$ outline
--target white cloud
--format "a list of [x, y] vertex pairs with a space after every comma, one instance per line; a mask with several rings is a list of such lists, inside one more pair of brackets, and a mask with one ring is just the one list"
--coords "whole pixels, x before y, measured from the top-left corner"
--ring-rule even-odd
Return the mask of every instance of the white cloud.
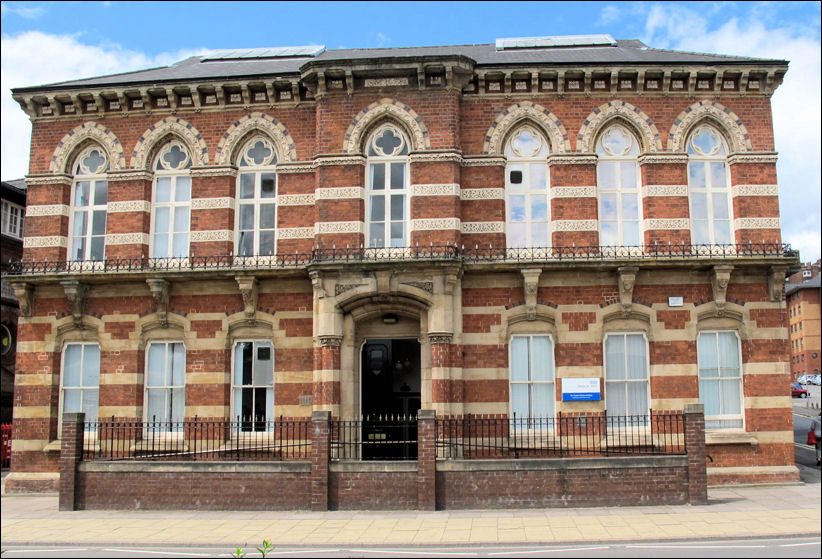
[[602, 26], [609, 25], [613, 23], [619, 19], [621, 15], [620, 9], [614, 5], [607, 5], [601, 10], [599, 19], [595, 25]]
[[389, 43], [391, 39], [385, 34], [379, 31], [376, 35], [378, 47], [382, 47]]
[[46, 12], [42, 7], [13, 7], [7, 3], [3, 2], [0, 6], [0, 15], [5, 16], [13, 14], [27, 19], [35, 19], [41, 16]]
[[652, 47], [788, 60], [790, 64], [783, 83], [771, 97], [775, 148], [780, 153], [777, 169], [780, 192], [780, 207], [784, 241], [800, 249], [802, 260], [817, 260], [820, 256], [822, 218], [820, 214], [822, 183], [820, 165], [822, 119], [819, 114], [822, 103], [820, 68], [822, 64], [819, 35], [803, 22], [789, 25], [781, 23], [774, 14], [764, 18], [762, 10], [770, 9], [766, 4], [742, 22], [738, 18], [724, 19], [721, 25], [711, 27], [710, 22], [698, 12], [675, 5], [653, 5], [647, 16], [643, 40]]
[[150, 67], [167, 65], [203, 51], [188, 50], [151, 56], [122, 48], [118, 45], [97, 46], [82, 44], [76, 36], [53, 35], [35, 31], [31, 31], [12, 36], [3, 36], [0, 45], [0, 90], [2, 94], [0, 102], [2, 136], [2, 160], [0, 164], [3, 180], [20, 178], [28, 173], [29, 152], [31, 128], [28, 118], [11, 96], [10, 89], [123, 72]]

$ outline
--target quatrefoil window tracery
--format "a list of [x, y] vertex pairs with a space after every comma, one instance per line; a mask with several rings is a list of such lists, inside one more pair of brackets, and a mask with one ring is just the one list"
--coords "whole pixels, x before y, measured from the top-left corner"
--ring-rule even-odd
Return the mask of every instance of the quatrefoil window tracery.
[[530, 126], [520, 126], [510, 137], [507, 143], [505, 153], [509, 159], [541, 159], [548, 156], [548, 146], [542, 135]]
[[687, 153], [702, 156], [717, 156], [721, 157], [727, 154], [727, 149], [721, 135], [713, 128], [707, 125], [702, 125], [693, 132], [687, 145]]
[[615, 157], [624, 157], [637, 156], [639, 153], [639, 147], [633, 135], [623, 127], [618, 125], [614, 125], [607, 129], [600, 138], [596, 150], [597, 154]]
[[171, 142], [162, 148], [157, 158], [155, 166], [155, 170], [162, 171], [177, 171], [189, 168], [191, 167], [191, 159], [187, 149], [184, 145], [178, 142]]
[[74, 175], [94, 175], [104, 173], [108, 171], [108, 163], [107, 156], [104, 150], [96, 146], [92, 146], [85, 149], [77, 159], [77, 163], [75, 167]]
[[255, 136], [246, 143], [240, 153], [238, 162], [238, 166], [243, 167], [258, 167], [274, 165], [277, 162], [276, 153], [270, 141], [266, 138], [262, 136]]
[[401, 156], [408, 155], [408, 143], [405, 138], [404, 134], [392, 125], [384, 125], [379, 128], [371, 135], [367, 150], [368, 156], [375, 157], [382, 157]]

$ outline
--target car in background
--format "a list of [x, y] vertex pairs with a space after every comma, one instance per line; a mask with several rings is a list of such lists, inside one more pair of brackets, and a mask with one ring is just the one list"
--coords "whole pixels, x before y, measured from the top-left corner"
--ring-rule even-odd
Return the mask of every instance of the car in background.
[[809, 379], [809, 384], [817, 385], [818, 386], [822, 385], [822, 375], [818, 374], [814, 375], [811, 375]]
[[809, 397], [809, 393], [807, 389], [803, 388], [800, 384], [796, 382], [791, 382], [791, 393], [792, 397], [807, 398]]
[[810, 378], [814, 375], [803, 374], [797, 378], [796, 382], [805, 385], [810, 383]]

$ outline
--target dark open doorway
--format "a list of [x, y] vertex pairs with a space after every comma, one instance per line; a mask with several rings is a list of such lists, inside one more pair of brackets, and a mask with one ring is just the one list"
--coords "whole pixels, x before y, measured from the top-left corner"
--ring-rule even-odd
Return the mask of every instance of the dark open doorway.
[[417, 459], [416, 431], [416, 415], [421, 406], [420, 343], [414, 339], [370, 339], [364, 344], [361, 357], [362, 387], [363, 444], [362, 459]]

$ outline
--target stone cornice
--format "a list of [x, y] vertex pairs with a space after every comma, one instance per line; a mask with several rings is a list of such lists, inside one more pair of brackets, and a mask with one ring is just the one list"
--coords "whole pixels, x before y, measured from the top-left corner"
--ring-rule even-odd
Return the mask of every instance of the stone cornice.
[[732, 153], [727, 160], [729, 165], [733, 165], [739, 163], [757, 163], [774, 164], [777, 162], [778, 156], [777, 152], [742, 152], [740, 153]]
[[474, 155], [470, 156], [464, 156], [461, 165], [467, 167], [503, 166], [505, 166], [507, 159], [502, 156]]
[[563, 153], [561, 154], [553, 154], [548, 156], [548, 165], [596, 165], [598, 160], [597, 154], [587, 153]]
[[107, 175], [107, 177], [110, 182], [119, 181], [143, 180], [148, 181], [152, 180], [153, 174], [147, 171], [141, 170], [123, 170], [119, 171], [110, 171]]
[[461, 152], [454, 150], [443, 150], [441, 151], [433, 151], [417, 152], [411, 153], [409, 158], [411, 163], [434, 162], [456, 162], [461, 164], [463, 161], [463, 157]]
[[363, 155], [357, 154], [353, 155], [347, 154], [323, 154], [315, 157], [314, 160], [316, 166], [336, 166], [359, 165], [366, 165], [366, 159]]
[[238, 171], [237, 167], [232, 165], [230, 166], [214, 166], [192, 167], [190, 172], [192, 177], [227, 177], [236, 178]]
[[640, 155], [638, 158], [639, 165], [654, 164], [686, 164], [688, 161], [688, 155], [685, 153], [660, 152], [656, 153], [651, 153]]
[[28, 187], [43, 185], [69, 185], [72, 183], [73, 179], [71, 175], [63, 174], [38, 174], [36, 175], [27, 175], [25, 178], [25, 182]]

